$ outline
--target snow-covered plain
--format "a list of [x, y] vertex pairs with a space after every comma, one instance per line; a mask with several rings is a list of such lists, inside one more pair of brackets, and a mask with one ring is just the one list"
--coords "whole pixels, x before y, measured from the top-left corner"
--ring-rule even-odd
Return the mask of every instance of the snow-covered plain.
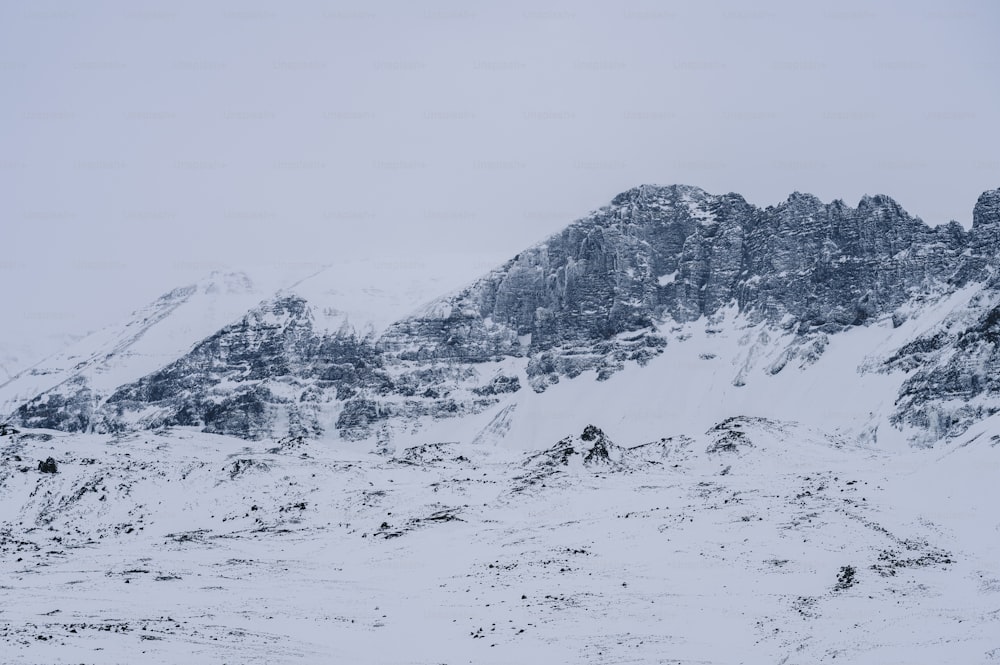
[[[792, 423], [747, 417], [730, 419], [696, 436], [676, 436], [667, 425], [654, 441], [585, 441], [578, 430], [547, 451], [525, 452], [510, 446], [463, 442], [426, 445], [378, 457], [346, 444], [315, 441], [250, 442], [178, 429], [115, 437], [39, 431], [5, 435], [0, 464], [0, 574], [4, 601], [0, 609], [0, 637], [4, 663], [491, 663], [536, 662], [642, 663], [971, 663], [1000, 658], [1000, 518], [997, 514], [1000, 443], [996, 418], [985, 421], [945, 448], [892, 450], [853, 443]], [[50, 456], [58, 462], [58, 474], [40, 473], [36, 464]]]

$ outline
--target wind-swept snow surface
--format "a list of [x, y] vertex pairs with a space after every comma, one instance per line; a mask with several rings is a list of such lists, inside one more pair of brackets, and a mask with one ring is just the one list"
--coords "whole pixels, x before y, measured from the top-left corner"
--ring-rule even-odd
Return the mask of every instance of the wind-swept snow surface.
[[[946, 450], [879, 450], [825, 435], [790, 422], [737, 416], [690, 437], [664, 433], [652, 441], [611, 440], [598, 423], [533, 452], [459, 442], [422, 445], [387, 456], [365, 455], [325, 443], [296, 440], [254, 442], [179, 430], [114, 437], [35, 431], [4, 435], [0, 471], [0, 568], [5, 600], [0, 617], [3, 660], [8, 663], [316, 663], [485, 663], [536, 662], [635, 663], [987, 662], [1000, 654], [1000, 519], [996, 515], [1000, 445], [995, 418], [984, 422]], [[41, 473], [37, 463], [52, 456], [58, 472]]]

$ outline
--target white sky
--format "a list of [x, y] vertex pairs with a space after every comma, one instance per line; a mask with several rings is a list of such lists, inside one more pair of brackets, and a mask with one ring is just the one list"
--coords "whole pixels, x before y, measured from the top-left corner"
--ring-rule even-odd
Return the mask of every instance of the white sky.
[[220, 267], [270, 275], [275, 263], [289, 274], [347, 258], [475, 252], [500, 261], [639, 183], [689, 183], [717, 193], [736, 191], [758, 205], [776, 204], [796, 189], [854, 204], [865, 193], [886, 193], [931, 224], [955, 219], [968, 226], [977, 194], [1000, 185], [1000, 40], [1000, 5], [994, 2], [726, 2], [715, 0], [660, 2], [275, 2], [32, 2], [0, 6], [0, 246], [0, 297], [5, 319], [0, 349], [44, 344], [47, 335], [83, 332], [115, 321], [158, 295]]

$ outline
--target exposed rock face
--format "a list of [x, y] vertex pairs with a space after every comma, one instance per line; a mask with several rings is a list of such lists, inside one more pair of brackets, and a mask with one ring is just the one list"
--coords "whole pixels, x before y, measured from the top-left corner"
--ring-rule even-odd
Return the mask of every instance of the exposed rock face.
[[[391, 362], [370, 336], [358, 337], [350, 328], [333, 333], [317, 330], [309, 304], [298, 296], [282, 295], [252, 310], [241, 321], [226, 327], [195, 346], [190, 353], [158, 371], [115, 391], [102, 407], [97, 428], [112, 431], [124, 427], [199, 426], [205, 431], [253, 439], [284, 436], [316, 436], [324, 431], [323, 422], [331, 423], [345, 439], [358, 440], [373, 435], [379, 423], [393, 417], [454, 416], [475, 412], [498, 401], [490, 396], [518, 389], [517, 377], [497, 377], [485, 386], [469, 386], [478, 392], [459, 402], [451, 396], [454, 387], [476, 373], [464, 367], [440, 367]], [[37, 417], [52, 418], [48, 411]]]
[[611, 464], [619, 460], [614, 458], [620, 458], [621, 454], [616, 450], [617, 446], [611, 442], [600, 428], [592, 425], [588, 425], [580, 436], [580, 440], [590, 445], [590, 448], [584, 454], [584, 465], [606, 464]]
[[83, 377], [75, 377], [55, 389], [45, 392], [18, 408], [14, 415], [14, 419], [26, 427], [36, 427], [62, 430], [69, 432], [88, 431], [92, 424], [94, 416], [95, 400], [87, 382]]
[[87, 431], [103, 425], [98, 409], [119, 385], [137, 380], [188, 352], [193, 344], [222, 325], [243, 315], [250, 306], [261, 299], [247, 276], [241, 273], [216, 273], [197, 283], [175, 289], [135, 312], [126, 324], [99, 331], [82, 339], [64, 351], [42, 361], [0, 384], [0, 410], [14, 412], [18, 420], [31, 427], [44, 427], [69, 431]]
[[973, 213], [973, 230], [977, 232], [982, 232], [986, 229], [993, 229], [1000, 228], [1000, 189], [989, 190], [980, 195], [975, 206]]
[[360, 385], [377, 385], [381, 378], [377, 373], [383, 361], [368, 340], [350, 335], [322, 335], [314, 332], [311, 310], [301, 297], [279, 297], [251, 311], [241, 321], [226, 327], [197, 345], [191, 352], [161, 370], [119, 389], [107, 400], [103, 413], [105, 427], [111, 429], [130, 413], [153, 407], [144, 417], [143, 426], [198, 425], [210, 432], [253, 438], [271, 435], [278, 416], [291, 435], [317, 434], [316, 404], [324, 398], [346, 400], [353, 396]]
[[568, 467], [578, 466], [593, 472], [614, 470], [620, 471], [625, 469], [626, 450], [613, 443], [600, 428], [588, 424], [581, 435], [564, 437], [550, 448], [528, 456], [523, 463], [525, 472], [515, 479], [514, 491], [519, 492], [533, 486], [543, 484], [561, 473]]
[[[774, 320], [790, 314], [803, 330], [818, 328], [834, 332], [892, 310], [908, 298], [909, 291], [954, 276], [956, 257], [968, 247], [968, 235], [957, 223], [932, 229], [909, 215], [887, 196], [865, 197], [855, 210], [838, 201], [826, 205], [810, 195], [794, 194], [781, 205], [760, 210], [736, 195], [713, 196], [693, 187], [642, 187], [620, 194], [611, 204], [519, 256], [421, 318], [396, 324], [382, 339], [392, 349], [408, 344], [414, 357], [451, 357], [456, 347], [473, 363], [500, 354], [539, 354], [584, 345], [606, 344], [599, 354], [603, 361], [623, 346], [615, 336], [651, 330], [667, 316], [681, 322], [712, 314], [733, 301], [749, 316]], [[513, 340], [531, 335], [526, 350]], [[641, 359], [641, 351], [624, 354], [628, 359]]]
[[908, 214], [888, 196], [865, 197], [855, 209], [838, 200], [825, 205], [813, 196], [794, 193], [784, 204], [760, 210], [736, 195], [712, 196], [695, 187], [642, 187], [617, 195], [612, 204], [575, 223], [552, 238], [520, 254], [455, 297], [444, 300], [421, 315], [392, 326], [379, 343], [386, 349], [417, 360], [454, 358], [477, 363], [502, 355], [528, 356], [528, 379], [535, 390], [592, 369], [605, 379], [630, 360], [642, 364], [661, 351], [666, 342], [657, 330], [667, 320], [682, 322], [712, 315], [732, 302], [750, 319], [778, 322], [788, 315], [799, 333], [819, 332], [832, 333], [892, 311], [911, 296], [944, 281], [958, 284], [983, 277], [989, 259], [978, 259], [997, 244], [981, 244], [978, 253], [958, 259], [973, 243], [958, 223], [932, 228]]
[[[736, 194], [712, 195], [692, 186], [641, 186], [618, 195], [611, 203], [525, 251], [456, 294], [438, 300], [374, 336], [346, 327], [333, 333], [315, 327], [311, 305], [299, 296], [279, 295], [196, 345], [189, 353], [153, 373], [120, 387], [105, 400], [70, 382], [19, 407], [16, 423], [74, 431], [186, 425], [249, 438], [314, 435], [336, 430], [343, 439], [391, 438], [395, 423], [476, 414], [529, 385], [535, 392], [588, 371], [605, 380], [631, 361], [643, 365], [665, 349], [669, 327], [733, 309], [746, 319], [796, 333], [799, 338], [768, 370], [777, 374], [793, 357], [808, 363], [821, 356], [832, 335], [892, 314], [895, 326], [906, 320], [899, 308], [915, 299], [941, 298], [968, 284], [993, 280], [1000, 252], [1000, 189], [984, 193], [976, 204], [971, 231], [953, 223], [931, 228], [886, 196], [865, 196], [855, 208], [796, 192], [780, 205], [760, 209]], [[885, 367], [910, 372], [899, 398], [895, 421], [947, 436], [990, 410], [972, 402], [978, 396], [1000, 394], [996, 317], [991, 309], [965, 331], [959, 325], [900, 350]], [[519, 371], [501, 368], [514, 359]], [[959, 401], [941, 411], [942, 400]]]
[[900, 390], [893, 419], [894, 423], [909, 425], [925, 431], [924, 441], [928, 443], [951, 434], [963, 432], [975, 421], [1000, 411], [1000, 405], [995, 398], [1000, 394], [1000, 304], [997, 297], [1000, 293], [994, 293], [994, 299], [982, 303], [979, 308], [952, 322], [918, 338], [901, 349], [887, 362], [889, 368], [896, 367], [912, 371]]

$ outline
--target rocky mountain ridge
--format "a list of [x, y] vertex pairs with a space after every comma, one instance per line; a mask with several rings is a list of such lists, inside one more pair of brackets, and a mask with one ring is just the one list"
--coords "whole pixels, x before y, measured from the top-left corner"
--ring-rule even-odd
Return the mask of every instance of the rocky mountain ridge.
[[707, 340], [729, 330], [741, 348], [725, 358], [733, 365], [731, 384], [749, 390], [769, 390], [766, 377], [789, 371], [804, 373], [846, 332], [888, 325], [903, 342], [891, 349], [858, 349], [854, 357], [861, 382], [866, 374], [892, 375], [897, 385], [893, 409], [880, 414], [890, 427], [918, 429], [922, 443], [952, 436], [1000, 408], [997, 338], [997, 265], [1000, 254], [1000, 189], [979, 197], [969, 231], [955, 222], [931, 228], [886, 196], [865, 196], [855, 208], [796, 192], [776, 207], [757, 208], [736, 194], [711, 195], [693, 186], [643, 186], [619, 194], [612, 202], [448, 296], [441, 297], [379, 331], [346, 324], [336, 329], [319, 324], [317, 305], [293, 293], [280, 293], [195, 345], [187, 354], [96, 399], [70, 381], [21, 404], [11, 418], [21, 425], [81, 431], [114, 431], [182, 425], [247, 438], [331, 435], [390, 447], [396, 439], [438, 429], [461, 416], [511, 419], [521, 403], [585, 372], [605, 381], [630, 366], [642, 366], [694, 335]]

